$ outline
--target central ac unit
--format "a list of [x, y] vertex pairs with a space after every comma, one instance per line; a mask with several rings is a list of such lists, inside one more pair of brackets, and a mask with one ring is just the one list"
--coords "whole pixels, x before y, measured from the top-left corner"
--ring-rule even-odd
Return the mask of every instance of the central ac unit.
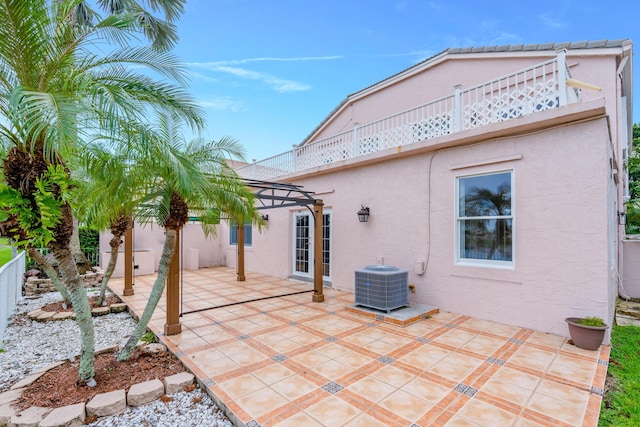
[[379, 265], [371, 265], [355, 271], [355, 305], [358, 305], [385, 311], [388, 313], [392, 310], [398, 308], [403, 307], [408, 305], [408, 271], [393, 266]]

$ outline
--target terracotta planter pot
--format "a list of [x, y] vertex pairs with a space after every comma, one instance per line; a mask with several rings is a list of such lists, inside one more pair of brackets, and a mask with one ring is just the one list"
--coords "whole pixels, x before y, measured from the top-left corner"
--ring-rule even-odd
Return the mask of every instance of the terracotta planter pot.
[[582, 319], [572, 317], [564, 319], [568, 325], [571, 338], [577, 347], [589, 350], [598, 350], [603, 341], [606, 330], [609, 327], [605, 324], [604, 326], [590, 326], [576, 323]]

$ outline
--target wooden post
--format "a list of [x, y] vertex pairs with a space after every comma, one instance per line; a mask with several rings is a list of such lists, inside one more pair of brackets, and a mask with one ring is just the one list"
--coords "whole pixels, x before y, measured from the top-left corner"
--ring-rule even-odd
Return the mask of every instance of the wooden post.
[[244, 219], [240, 218], [237, 224], [237, 281], [245, 281], [246, 279], [245, 275], [244, 250]]
[[129, 296], [134, 295], [133, 282], [133, 238], [133, 234], [132, 225], [125, 230], [124, 249], [124, 281], [123, 296]]
[[323, 200], [315, 200], [314, 205], [314, 292], [312, 300], [314, 302], [324, 302], [323, 285], [322, 253], [323, 249]]
[[164, 335], [175, 335], [181, 333], [181, 326], [179, 318], [180, 279], [180, 263], [181, 247], [180, 238], [181, 230], [176, 230], [176, 247], [171, 260], [166, 285], [166, 322], [164, 326]]

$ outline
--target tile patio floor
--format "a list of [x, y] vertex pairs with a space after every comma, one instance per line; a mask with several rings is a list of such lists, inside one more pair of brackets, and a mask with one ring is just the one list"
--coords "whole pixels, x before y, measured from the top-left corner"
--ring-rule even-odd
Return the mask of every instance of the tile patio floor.
[[[238, 426], [407, 426], [597, 426], [610, 348], [603, 345], [599, 351], [581, 350], [570, 344], [562, 337], [446, 312], [404, 327], [378, 322], [349, 312], [344, 308], [354, 303], [353, 293], [327, 289], [325, 303], [312, 303], [311, 292], [183, 315], [181, 335], [163, 336], [165, 301], [163, 297], [150, 326], [210, 391], [215, 400]], [[312, 285], [249, 273], [245, 282], [237, 282], [234, 269], [218, 267], [183, 273], [183, 312], [250, 299], [312, 289]], [[137, 276], [135, 280], [135, 295], [122, 298], [136, 314], [142, 313], [154, 276]], [[109, 286], [118, 294], [122, 293], [122, 279], [112, 279]]]

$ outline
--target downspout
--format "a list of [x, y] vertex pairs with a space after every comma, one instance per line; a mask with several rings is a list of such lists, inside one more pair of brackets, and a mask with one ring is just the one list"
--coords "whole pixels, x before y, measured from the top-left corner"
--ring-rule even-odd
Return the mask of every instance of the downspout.
[[[623, 111], [629, 114], [626, 107], [622, 108], [621, 101], [622, 103], [623, 80], [623, 72], [629, 60], [629, 54], [623, 56], [621, 62], [616, 71], [616, 84], [617, 88], [616, 93], [618, 100], [616, 104], [619, 114]], [[617, 247], [617, 264], [615, 268], [616, 279], [618, 286], [618, 296], [623, 299], [627, 300], [631, 299], [624, 288], [623, 279], [620, 272], [624, 264], [622, 246], [622, 242], [619, 240]], [[625, 182], [625, 187], [621, 207], [623, 212], [626, 212], [626, 202], [630, 199], [629, 188], [629, 180], [627, 164], [626, 162], [630, 154], [628, 150], [629, 141], [628, 139], [629, 131], [627, 128], [624, 137], [619, 131], [623, 129], [618, 129], [618, 142], [622, 139], [626, 140], [626, 145], [623, 150], [627, 152], [627, 155], [623, 162]], [[619, 121], [619, 127], [623, 119], [618, 115]], [[624, 240], [625, 232], [622, 236], [622, 240]], [[625, 127], [628, 128], [628, 123], [625, 123]], [[620, 239], [620, 232], [617, 237]], [[624, 117], [625, 122], [628, 120]]]

